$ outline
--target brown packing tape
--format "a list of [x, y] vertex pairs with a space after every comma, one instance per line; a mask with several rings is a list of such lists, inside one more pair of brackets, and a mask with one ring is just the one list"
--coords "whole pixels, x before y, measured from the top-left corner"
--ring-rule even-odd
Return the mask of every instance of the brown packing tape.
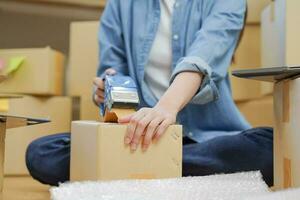
[[284, 81], [283, 84], [283, 94], [282, 98], [284, 99], [282, 99], [283, 105], [283, 112], [282, 110], [283, 116], [283, 122], [284, 122], [288, 123], [290, 120], [290, 81]]
[[286, 158], [284, 158], [284, 188], [287, 189], [285, 188], [290, 188], [292, 185], [292, 177], [291, 164], [291, 160]]
[[104, 122], [118, 122], [118, 119], [132, 114], [136, 112], [134, 109], [120, 109], [114, 108], [109, 111], [107, 109], [104, 116]]

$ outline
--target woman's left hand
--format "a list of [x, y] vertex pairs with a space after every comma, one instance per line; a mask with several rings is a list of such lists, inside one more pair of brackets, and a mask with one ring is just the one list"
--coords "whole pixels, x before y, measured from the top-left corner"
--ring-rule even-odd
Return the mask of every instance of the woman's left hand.
[[157, 105], [153, 108], [142, 108], [137, 112], [131, 115], [119, 119], [119, 123], [129, 123], [128, 126], [126, 135], [124, 139], [125, 144], [130, 146], [131, 150], [134, 151], [138, 148], [139, 143], [141, 142], [143, 152], [146, 151], [150, 144], [152, 140], [156, 141], [160, 139], [160, 138], [165, 132], [168, 127], [176, 122], [176, 117], [178, 112], [161, 105]]

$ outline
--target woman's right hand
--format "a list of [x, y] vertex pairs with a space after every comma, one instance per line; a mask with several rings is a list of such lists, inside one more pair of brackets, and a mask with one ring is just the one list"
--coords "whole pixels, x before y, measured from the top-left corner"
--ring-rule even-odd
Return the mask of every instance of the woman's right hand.
[[[104, 102], [104, 92], [105, 84], [103, 80], [102, 79], [102, 78], [97, 77], [95, 78], [94, 79], [93, 83], [95, 87], [94, 100], [98, 106], [102, 103]], [[110, 68], [106, 70], [105, 73], [109, 75], [113, 75], [117, 73], [116, 72], [113, 68]]]

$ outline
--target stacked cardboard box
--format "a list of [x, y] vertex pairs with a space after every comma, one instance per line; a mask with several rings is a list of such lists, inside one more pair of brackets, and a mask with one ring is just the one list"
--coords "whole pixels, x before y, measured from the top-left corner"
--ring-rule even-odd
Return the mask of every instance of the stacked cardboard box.
[[8, 93], [21, 94], [24, 98], [10, 99], [0, 99], [0, 112], [5, 114], [23, 116], [37, 118], [46, 118], [51, 120], [51, 123], [13, 129], [8, 131], [6, 139], [6, 150], [5, 173], [11, 175], [26, 175], [28, 172], [25, 163], [25, 154], [27, 146], [34, 140], [40, 137], [51, 134], [70, 131], [71, 115], [71, 99], [68, 97], [58, 96], [63, 94], [64, 70], [64, 55], [48, 47], [46, 48], [22, 49], [0, 49], [0, 58], [4, 65], [2, 72], [6, 77], [4, 81], [0, 84], [0, 93], [4, 92]]
[[[273, 109], [273, 102], [268, 95], [272, 94], [273, 90], [272, 84], [264, 83], [257, 81], [253, 81], [245, 79], [242, 79], [231, 76], [231, 81], [233, 97], [237, 105], [240, 110], [245, 116], [252, 126], [256, 127], [259, 126], [273, 126], [272, 120], [273, 121], [272, 115]], [[270, 0], [248, 0], [248, 17], [246, 23], [244, 33], [240, 45], [239, 45], [235, 54], [233, 63], [229, 71], [238, 70], [252, 68], [260, 68], [262, 65], [261, 40], [261, 13], [264, 8], [272, 1]], [[261, 109], [263, 104], [264, 106], [264, 112], [262, 116]]]
[[[300, 187], [300, 177], [299, 142], [299, 123], [300, 117], [299, 113], [300, 91], [300, 81], [299, 77], [294, 79], [284, 80], [275, 84], [274, 95], [275, 122], [274, 153], [274, 181], [275, 189], [280, 189], [292, 187]], [[300, 62], [299, 51], [300, 53], [300, 30], [299, 26], [300, 18], [299, 14], [300, 2], [296, 0], [276, 0], [269, 5], [263, 12], [262, 19], [263, 26], [262, 33], [264, 41], [262, 45], [263, 61], [267, 66], [299, 66]]]
[[[260, 18], [262, 10], [272, 1], [270, 0], [248, 0], [248, 16], [245, 27], [244, 33], [240, 44], [238, 47], [234, 57], [234, 61], [230, 71], [235, 70], [251, 68], [258, 68], [262, 66], [261, 59], [261, 22]], [[244, 101], [259, 98], [265, 95], [272, 93], [272, 88], [264, 85], [266, 84], [259, 82], [254, 82], [233, 77], [231, 77], [232, 86], [233, 92], [233, 97], [235, 101]], [[269, 89], [265, 89], [266, 86]]]
[[99, 119], [99, 109], [95, 105], [92, 100], [93, 90], [93, 80], [96, 76], [98, 65], [98, 41], [97, 39], [99, 23], [98, 21], [94, 21], [90, 22], [75, 22], [71, 24], [70, 55], [70, 61], [67, 74], [68, 75], [67, 90], [68, 96], [79, 97], [79, 104], [80, 120], [94, 120]]

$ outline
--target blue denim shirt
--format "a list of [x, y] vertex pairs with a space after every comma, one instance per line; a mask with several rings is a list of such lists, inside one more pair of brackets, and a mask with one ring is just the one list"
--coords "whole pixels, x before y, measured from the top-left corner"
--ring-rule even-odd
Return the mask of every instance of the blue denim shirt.
[[[236, 134], [251, 127], [240, 113], [234, 103], [232, 97], [228, 72], [241, 30], [243, 26], [246, 7], [246, 0], [176, 0], [172, 22], [172, 53], [173, 57], [171, 83], [178, 74], [185, 71], [192, 71], [204, 74], [204, 79], [198, 92], [186, 107], [178, 114], [177, 121], [184, 126], [184, 135], [198, 142], [203, 142], [219, 136]], [[98, 76], [102, 75], [107, 68], [113, 68], [119, 73], [130, 75], [137, 83], [141, 100], [141, 106], [153, 107], [158, 101], [150, 91], [144, 81], [144, 68], [148, 60], [151, 47], [157, 32], [160, 19], [160, 7], [159, 0], [108, 0], [107, 5], [101, 19], [99, 35], [100, 55], [100, 64], [98, 72]]]

